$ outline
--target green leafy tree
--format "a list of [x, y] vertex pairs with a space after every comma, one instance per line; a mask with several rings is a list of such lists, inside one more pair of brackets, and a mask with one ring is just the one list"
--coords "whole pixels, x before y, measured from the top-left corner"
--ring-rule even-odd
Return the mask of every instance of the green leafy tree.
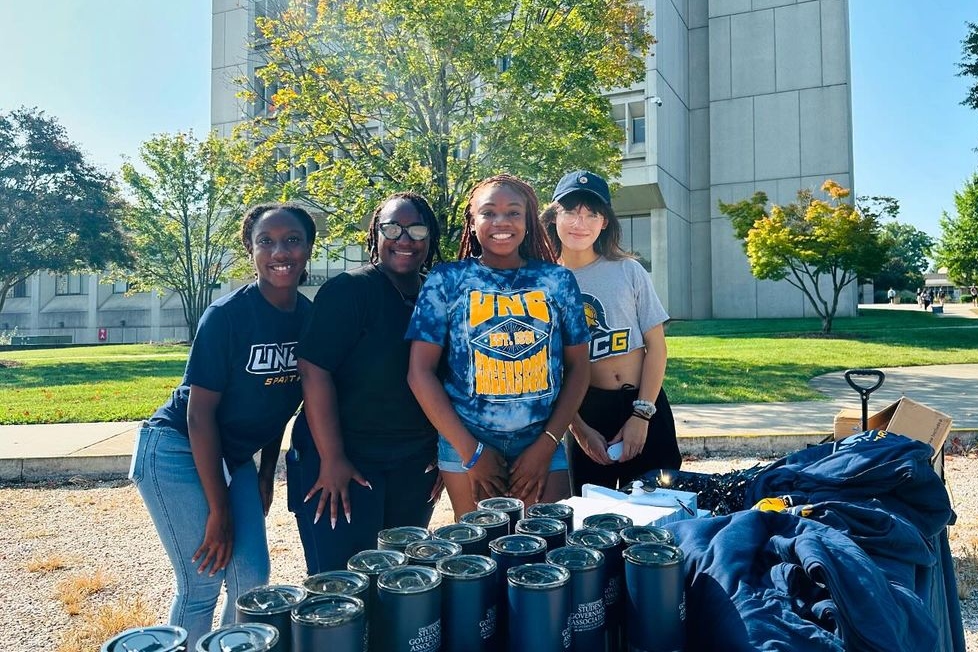
[[911, 225], [897, 222], [889, 222], [882, 226], [882, 239], [887, 248], [887, 252], [883, 266], [879, 273], [873, 278], [874, 286], [877, 290], [885, 290], [891, 287], [896, 290], [912, 290], [923, 286], [924, 282], [923, 274], [927, 271], [929, 264], [928, 258], [935, 243], [928, 234]]
[[222, 139], [213, 134], [200, 141], [190, 133], [156, 135], [141, 146], [139, 157], [143, 170], [130, 163], [123, 164], [122, 176], [130, 196], [130, 205], [125, 214], [125, 226], [130, 235], [135, 256], [131, 267], [118, 271], [134, 291], [174, 292], [179, 296], [191, 339], [195, 336], [199, 319], [211, 301], [214, 287], [240, 271], [245, 255], [239, 239], [240, 222], [243, 210], [243, 196], [248, 176], [235, 162], [245, 157], [245, 143]]
[[936, 260], [938, 267], [947, 267], [949, 279], [959, 285], [968, 285], [978, 282], [978, 172], [966, 182], [961, 190], [954, 193], [956, 215], [952, 216], [944, 212], [939, 222], [941, 230], [941, 237], [936, 249]]
[[646, 32], [647, 13], [630, 0], [577, 0], [573, 3], [533, 0], [500, 4], [497, 0], [385, 0], [381, 2], [339, 1], [327, 3], [295, 1], [277, 18], [259, 18], [256, 53], [266, 60], [257, 72], [259, 83], [244, 93], [261, 111], [250, 136], [259, 143], [256, 155], [278, 160], [280, 173], [292, 165], [304, 165], [310, 172], [303, 180], [286, 182], [280, 190], [285, 197], [301, 197], [329, 213], [329, 238], [359, 240], [362, 220], [371, 213], [379, 198], [393, 191], [416, 190], [428, 197], [442, 225], [448, 246], [457, 239], [463, 202], [475, 180], [505, 170], [547, 189], [567, 170], [583, 167], [611, 176], [619, 172], [623, 135], [602, 92], [615, 87], [626, 87], [644, 78], [644, 56], [654, 39]]
[[63, 127], [54, 119], [35, 109], [21, 108], [0, 115], [0, 312], [11, 288], [42, 269], [57, 273], [100, 270], [115, 262], [124, 262], [128, 260], [125, 240], [120, 229], [120, 206], [111, 177], [87, 162], [78, 147], [69, 140]]
[[958, 65], [959, 71], [957, 76], [969, 77], [974, 80], [968, 91], [968, 96], [960, 103], [978, 111], [978, 24], [967, 22], [968, 33], [962, 41], [962, 60]]
[[842, 290], [855, 280], [872, 278], [879, 270], [886, 250], [876, 216], [864, 214], [845, 201], [850, 192], [828, 179], [821, 188], [828, 196], [827, 200], [816, 198], [810, 189], [799, 190], [796, 203], [767, 207], [767, 195], [759, 191], [750, 198], [731, 204], [719, 202], [720, 211], [730, 218], [737, 238], [742, 239], [753, 276], [763, 280], [784, 280], [802, 292], [822, 321], [822, 333], [830, 333]]

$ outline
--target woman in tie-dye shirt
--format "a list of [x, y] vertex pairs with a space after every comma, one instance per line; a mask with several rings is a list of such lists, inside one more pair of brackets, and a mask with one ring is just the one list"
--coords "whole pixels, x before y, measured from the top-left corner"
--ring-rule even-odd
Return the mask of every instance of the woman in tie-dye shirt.
[[[588, 386], [588, 334], [580, 293], [572, 273], [554, 264], [554, 253], [537, 217], [538, 204], [534, 191], [524, 182], [507, 174], [480, 181], [471, 193], [465, 211], [466, 221], [458, 261], [434, 268], [421, 291], [406, 338], [413, 340], [408, 381], [425, 413], [440, 433], [439, 464], [456, 516], [475, 509], [477, 500], [508, 494], [529, 503], [554, 501], [571, 495], [562, 437]], [[438, 370], [444, 352], [447, 369]]]

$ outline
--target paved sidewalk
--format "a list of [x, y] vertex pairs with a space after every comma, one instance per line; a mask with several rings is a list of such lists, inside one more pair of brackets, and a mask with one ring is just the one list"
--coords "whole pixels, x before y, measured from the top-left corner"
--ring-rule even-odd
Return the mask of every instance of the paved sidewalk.
[[[859, 395], [846, 384], [841, 370], [813, 379], [812, 386], [826, 395], [826, 401], [754, 404], [713, 404], [673, 406], [681, 450], [687, 454], [780, 455], [820, 441], [832, 431], [833, 418], [841, 408], [860, 408]], [[16, 426], [0, 426], [0, 481], [30, 481], [58, 477], [86, 476], [123, 477], [128, 470], [137, 422]], [[964, 364], [883, 369], [886, 379], [882, 387], [869, 397], [869, 412], [873, 413], [904, 395], [952, 416], [955, 436], [974, 438], [978, 428], [978, 364]]]

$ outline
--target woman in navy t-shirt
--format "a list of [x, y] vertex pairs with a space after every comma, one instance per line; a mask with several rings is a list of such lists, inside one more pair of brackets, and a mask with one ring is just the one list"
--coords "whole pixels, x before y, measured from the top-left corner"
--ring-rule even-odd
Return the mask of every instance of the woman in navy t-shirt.
[[[285, 426], [300, 404], [301, 390], [294, 349], [311, 302], [298, 292], [315, 240], [315, 223], [301, 206], [263, 203], [248, 210], [242, 220], [241, 239], [256, 270], [257, 280], [211, 303], [200, 320], [183, 379], [171, 398], [139, 429], [130, 473], [147, 507], [175, 572], [176, 588], [168, 622], [188, 630], [190, 646], [212, 628], [214, 611], [222, 585], [226, 586], [227, 598], [221, 620], [222, 624], [233, 622], [235, 601], [240, 594], [269, 580], [269, 558], [264, 523], [271, 502], [275, 467]], [[261, 451], [260, 471], [253, 462], [253, 454]]]

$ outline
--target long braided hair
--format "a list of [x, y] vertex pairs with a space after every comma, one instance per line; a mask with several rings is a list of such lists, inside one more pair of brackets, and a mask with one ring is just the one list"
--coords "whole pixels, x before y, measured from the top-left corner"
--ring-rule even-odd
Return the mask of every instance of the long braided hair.
[[427, 200], [419, 194], [412, 192], [397, 192], [388, 196], [379, 203], [373, 213], [367, 229], [367, 246], [370, 263], [377, 263], [379, 259], [378, 221], [383, 208], [389, 203], [396, 200], [404, 200], [410, 202], [418, 212], [423, 222], [429, 229], [429, 245], [427, 257], [422, 265], [422, 271], [429, 271], [436, 259], [439, 263], [443, 260], [440, 248], [440, 229], [438, 221]]
[[476, 184], [470, 192], [464, 211], [465, 219], [459, 251], [458, 259], [462, 260], [469, 257], [476, 257], [482, 255], [482, 246], [474, 235], [473, 223], [475, 218], [472, 205], [473, 198], [478, 191], [488, 186], [502, 186], [507, 187], [523, 196], [526, 202], [526, 234], [519, 247], [519, 254], [525, 259], [535, 259], [552, 263], [556, 261], [555, 252], [538, 217], [539, 205], [536, 194], [530, 185], [515, 176], [503, 173], [487, 178]]

